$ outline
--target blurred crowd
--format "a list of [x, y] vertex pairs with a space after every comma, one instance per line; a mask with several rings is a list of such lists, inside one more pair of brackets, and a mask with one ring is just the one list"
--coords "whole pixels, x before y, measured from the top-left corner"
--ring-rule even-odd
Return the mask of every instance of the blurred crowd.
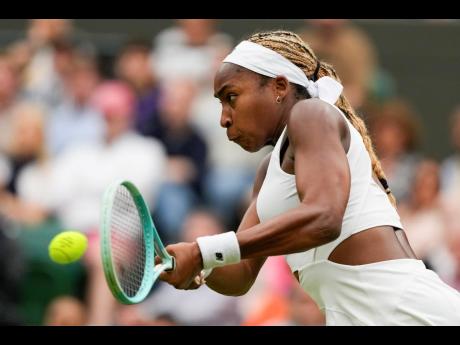
[[[246, 296], [232, 297], [219, 295], [206, 287], [191, 291], [180, 291], [159, 282], [143, 303], [133, 306], [122, 305], [115, 301], [106, 285], [99, 253], [99, 216], [101, 200], [105, 187], [115, 179], [126, 179], [135, 183], [145, 197], [163, 242], [192, 241], [197, 237], [236, 229], [248, 203], [256, 168], [270, 147], [252, 155], [228, 140], [219, 125], [220, 104], [213, 96], [213, 76], [220, 63], [236, 44], [230, 35], [219, 31], [216, 20], [176, 20], [173, 26], [155, 34], [150, 41], [129, 40], [119, 49], [110, 66], [103, 66], [95, 43], [77, 36], [74, 21], [59, 19], [29, 20], [24, 38], [0, 48], [0, 324], [76, 325], [322, 325], [325, 321], [313, 300], [301, 290], [282, 257], [269, 258], [254, 286]], [[321, 59], [334, 65], [343, 83], [346, 96], [367, 124], [392, 189], [398, 201], [398, 208], [408, 237], [418, 257], [453, 287], [460, 289], [460, 107], [450, 113], [453, 154], [441, 161], [425, 156], [420, 150], [422, 124], [412, 104], [397, 95], [391, 73], [380, 66], [375, 46], [367, 34], [348, 20], [308, 20], [298, 31]], [[47, 245], [53, 236], [66, 229], [82, 231], [89, 237], [89, 248], [82, 261], [64, 266], [49, 261]]]

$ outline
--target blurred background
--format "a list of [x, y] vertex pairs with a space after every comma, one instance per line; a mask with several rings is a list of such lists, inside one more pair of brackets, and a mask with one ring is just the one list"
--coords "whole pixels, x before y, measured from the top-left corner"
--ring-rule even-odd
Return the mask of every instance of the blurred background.
[[[123, 178], [133, 181], [145, 196], [164, 242], [192, 241], [197, 237], [236, 229], [248, 203], [255, 171], [260, 160], [271, 148], [251, 155], [229, 141], [219, 125], [220, 104], [213, 96], [213, 77], [222, 60], [240, 40], [260, 30], [287, 29], [296, 32], [312, 47], [318, 57], [334, 65], [343, 83], [345, 94], [366, 123], [398, 203], [398, 208], [407, 234], [416, 254], [448, 284], [460, 290], [460, 20], [377, 20], [199, 19], [71, 20], [57, 19], [23, 20], [1, 19], [0, 24], [0, 325], [323, 325], [324, 320], [316, 305], [292, 277], [283, 257], [270, 257], [249, 294], [239, 297], [222, 296], [205, 287], [191, 291], [180, 291], [161, 283], [156, 284], [145, 302], [134, 306], [123, 306], [116, 302], [107, 288], [101, 265], [98, 228], [101, 197], [105, 187], [114, 179]], [[89, 249], [81, 261], [64, 266], [51, 262], [48, 256], [48, 244], [52, 237], [67, 228], [84, 232], [89, 237]]]

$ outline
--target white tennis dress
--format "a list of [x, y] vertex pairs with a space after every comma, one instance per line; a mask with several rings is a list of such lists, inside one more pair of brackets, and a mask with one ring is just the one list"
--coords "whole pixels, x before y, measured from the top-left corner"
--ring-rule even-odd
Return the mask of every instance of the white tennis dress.
[[[298, 271], [301, 286], [316, 302], [325, 315], [327, 325], [460, 325], [460, 293], [443, 282], [436, 273], [426, 268], [422, 260], [410, 259], [399, 259], [354, 266], [335, 263], [327, 259], [337, 245], [353, 234], [373, 227], [387, 225], [397, 228], [403, 228], [398, 214], [385, 193], [372, 177], [371, 161], [360, 134], [347, 119], [340, 109], [334, 106], [346, 120], [351, 134], [350, 146], [347, 155], [351, 176], [351, 185], [348, 203], [344, 214], [340, 236], [332, 242], [304, 252], [286, 255], [286, 259], [292, 271]], [[273, 149], [266, 176], [257, 199], [257, 212], [261, 223], [298, 206], [300, 202], [296, 187], [295, 176], [284, 172], [280, 165], [280, 149], [286, 137], [286, 127]]]

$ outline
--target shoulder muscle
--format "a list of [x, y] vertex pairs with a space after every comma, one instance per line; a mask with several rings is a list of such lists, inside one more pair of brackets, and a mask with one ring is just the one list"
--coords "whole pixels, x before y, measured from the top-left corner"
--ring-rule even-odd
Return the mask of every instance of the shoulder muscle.
[[[320, 137], [329, 134], [337, 135], [340, 139], [340, 127], [344, 120], [341, 117], [337, 110], [327, 103], [323, 101], [315, 99], [310, 99], [308, 100], [298, 102], [291, 110], [291, 115], [288, 122], [288, 133], [290, 142], [295, 145], [301, 144], [306, 139], [312, 138], [311, 135]], [[309, 138], [305, 138], [307, 133], [310, 135]]]

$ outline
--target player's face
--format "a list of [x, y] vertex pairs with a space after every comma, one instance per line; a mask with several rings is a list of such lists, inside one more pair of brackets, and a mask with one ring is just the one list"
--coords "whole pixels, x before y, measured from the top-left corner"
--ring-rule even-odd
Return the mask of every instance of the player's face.
[[233, 141], [249, 152], [255, 152], [259, 150], [272, 140], [279, 117], [279, 111], [276, 105], [276, 94], [271, 82], [266, 83], [266, 85], [262, 86], [260, 76], [250, 71], [230, 63], [223, 63], [215, 77], [214, 84], [215, 97], [221, 101], [222, 106], [221, 121], [220, 119], [221, 126], [227, 129], [227, 135], [229, 140]]

